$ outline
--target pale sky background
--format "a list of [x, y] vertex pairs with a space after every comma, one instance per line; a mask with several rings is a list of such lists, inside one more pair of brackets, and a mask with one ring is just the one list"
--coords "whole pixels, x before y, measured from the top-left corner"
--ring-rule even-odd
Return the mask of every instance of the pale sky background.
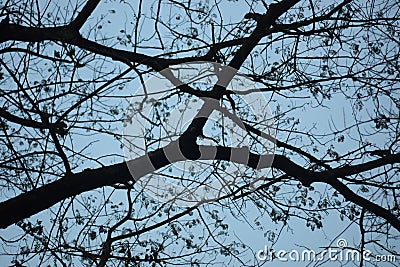
[[[333, 212], [323, 220], [323, 228], [312, 231], [305, 225], [305, 221], [292, 217], [290, 221], [290, 229], [284, 228], [281, 232], [279, 240], [274, 246], [275, 251], [282, 249], [289, 251], [295, 248], [301, 252], [304, 248], [319, 251], [330, 244], [335, 247], [338, 239], [345, 238], [350, 246], [357, 245], [360, 241], [359, 226], [348, 221], [341, 222], [337, 212]], [[345, 101], [344, 97], [338, 94], [329, 101], [325, 102], [326, 107], [308, 107], [303, 110], [298, 110], [296, 114], [301, 121], [301, 127], [310, 127], [315, 124], [318, 129], [331, 131], [332, 120], [336, 122], [336, 127], [341, 128], [352, 123], [351, 118], [345, 114], [352, 114], [353, 107], [349, 105], [349, 101]], [[239, 239], [251, 247], [255, 253], [266, 246], [272, 246], [264, 234], [268, 231], [280, 232], [282, 225], [273, 223], [267, 216], [263, 216], [262, 226], [264, 230], [250, 227], [246, 222], [237, 220], [229, 212], [225, 212], [230, 234], [226, 241]], [[102, 29], [106, 33], [116, 31], [126, 27], [125, 21], [129, 13], [119, 9], [118, 2], [107, 1], [101, 4], [85, 25], [81, 33], [85, 34], [95, 23], [100, 14], [106, 14], [106, 18], [113, 22]], [[92, 156], [115, 153], [122, 156], [104, 159], [103, 163], [110, 164], [114, 162], [120, 162], [123, 155], [118, 143], [110, 137], [105, 137], [92, 145], [91, 150]], [[225, 21], [237, 22], [243, 20], [244, 15], [250, 10], [240, 1], [222, 1], [221, 8]], [[266, 261], [264, 266], [304, 266], [308, 263], [288, 261], [284, 263], [276, 261], [272, 263]], [[259, 214], [256, 209], [249, 204], [245, 210], [247, 221], [254, 222]], [[83, 137], [74, 140], [75, 148], [83, 147], [93, 140], [92, 136]], [[347, 151], [349, 146], [354, 147], [357, 143], [348, 141], [337, 145], [336, 149], [339, 153]], [[4, 237], [13, 237], [15, 226], [11, 226], [5, 230], [0, 229], [0, 235]], [[329, 189], [327, 185], [314, 184], [315, 191], [324, 191]], [[6, 266], [10, 261], [9, 257], [0, 256], [0, 266]], [[31, 217], [31, 220], [45, 218], [47, 210]], [[151, 12], [150, 4], [145, 1], [142, 13]], [[130, 84], [130, 88], [137, 88], [138, 83], [136, 79]], [[327, 266], [342, 266], [339, 262], [325, 264]], [[257, 4], [258, 11], [263, 12], [262, 4]], [[380, 266], [394, 266], [388, 263], [380, 263]], [[281, 106], [289, 103], [282, 98]], [[358, 266], [358, 262], [346, 265], [347, 266]], [[364, 115], [367, 115], [369, 103], [365, 103], [367, 107]], [[146, 35], [146, 28], [142, 28], [142, 34]], [[82, 166], [82, 169], [99, 166], [92, 166]], [[133, 1], [132, 6], [136, 5], [138, 1]], [[154, 51], [155, 55], [162, 51]], [[139, 52], [148, 53], [148, 51], [144, 50]], [[116, 10], [115, 14], [109, 10]], [[275, 106], [270, 106], [273, 111]], [[375, 141], [380, 141], [378, 136]], [[125, 196], [121, 201], [126, 201]], [[64, 4], [60, 0], [58, 4]], [[91, 72], [86, 75], [91, 76]], [[311, 262], [310, 266], [315, 265]], [[152, 32], [153, 28], [148, 30]], [[302, 99], [297, 101], [301, 103]], [[398, 258], [397, 267], [399, 262]]]

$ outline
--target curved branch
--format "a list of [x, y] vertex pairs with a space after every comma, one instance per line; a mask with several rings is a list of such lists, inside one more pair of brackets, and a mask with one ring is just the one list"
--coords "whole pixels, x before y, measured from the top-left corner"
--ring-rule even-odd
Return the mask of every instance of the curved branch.
[[[152, 172], [156, 169], [152, 163], [157, 163], [157, 169], [161, 168], [175, 162], [186, 160], [180, 151], [173, 151], [180, 148], [175, 141], [162, 149], [158, 149], [134, 160], [96, 169], [86, 170], [80, 173], [68, 175], [56, 181], [0, 203], [0, 223], [0, 228], [5, 228], [12, 224], [46, 209], [64, 199], [104, 186], [110, 186], [116, 183], [124, 183], [134, 180], [127, 165], [130, 165], [136, 179]], [[288, 175], [297, 179], [307, 187], [315, 182], [321, 182], [329, 184], [337, 190], [348, 200], [367, 209], [374, 214], [387, 220], [389, 224], [400, 231], [400, 221], [390, 212], [353, 192], [336, 178], [343, 176], [352, 175], [356, 173], [370, 170], [387, 164], [400, 163], [400, 154], [392, 155], [362, 164], [329, 170], [322, 172], [316, 172], [308, 170], [298, 165], [282, 155], [259, 155], [249, 152], [248, 148], [238, 148], [203, 146], [198, 146], [198, 150], [202, 152], [199, 160], [228, 160], [258, 169], [270, 167], [268, 164], [273, 157], [272, 167], [279, 169]], [[232, 157], [230, 155], [248, 153], [248, 158], [246, 162], [240, 157]], [[176, 157], [170, 160], [165, 156], [165, 151], [173, 152]]]
[[50, 129], [54, 130], [54, 132], [61, 135], [65, 135], [67, 125], [63, 122], [62, 121], [55, 123], [51, 123], [47, 124], [42, 122], [38, 122], [33, 120], [22, 118], [10, 113], [3, 108], [0, 107], [0, 116], [8, 121], [24, 126], [41, 129]]
[[133, 63], [143, 64], [150, 67], [156, 71], [161, 71], [169, 66], [185, 62], [189, 62], [207, 60], [208, 56], [182, 58], [174, 59], [167, 59], [154, 57], [138, 53], [108, 47], [82, 37], [71, 25], [54, 27], [40, 28], [28, 27], [15, 24], [0, 25], [1, 36], [0, 34], [0, 43], [8, 41], [40, 42], [43, 41], [58, 41], [73, 45], [88, 51], [111, 58], [117, 61], [131, 65]]

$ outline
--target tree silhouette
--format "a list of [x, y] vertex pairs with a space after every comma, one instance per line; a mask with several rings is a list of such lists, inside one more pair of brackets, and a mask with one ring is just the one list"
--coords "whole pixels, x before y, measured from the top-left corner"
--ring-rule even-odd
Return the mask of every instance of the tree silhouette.
[[[333, 217], [341, 226], [357, 225], [361, 239], [346, 245], [362, 252], [367, 249], [379, 253], [399, 255], [395, 244], [400, 232], [399, 189], [399, 117], [400, 101], [399, 20], [400, 4], [396, 1], [340, 1], [336, 2], [287, 0], [271, 3], [264, 1], [180, 1], [168, 0], [128, 2], [90, 0], [69, 3], [30, 1], [23, 3], [11, 0], [1, 2], [0, 22], [1, 162], [1, 185], [0, 222], [3, 251], [9, 263], [19, 266], [26, 264], [64, 266], [75, 264], [102, 266], [162, 266], [169, 265], [198, 266], [210, 263], [231, 266], [262, 264], [250, 244], [234, 238], [230, 229], [238, 219], [264, 235], [273, 247], [283, 229], [305, 225], [304, 231], [319, 231], [330, 226]], [[183, 207], [154, 199], [135, 181], [155, 174], [180, 184], [197, 183], [205, 177], [216, 179], [238, 175], [233, 170], [243, 168], [240, 181], [230, 185], [227, 191], [215, 199]], [[142, 137], [146, 145], [142, 155], [128, 159], [122, 155], [125, 137], [122, 133], [123, 123], [138, 128], [129, 115], [143, 115], [133, 108], [132, 96], [139, 85], [146, 88], [146, 80], [158, 73], [176, 87], [163, 89], [163, 98], [156, 101], [144, 92], [141, 103], [155, 108], [146, 119], [149, 125]], [[261, 126], [264, 121], [248, 111], [239, 98], [254, 93], [253, 87], [238, 93], [227, 86], [237, 74], [236, 69], [256, 84], [272, 111], [274, 137]], [[206, 89], [198, 84], [181, 82], [171, 68], [209, 61], [225, 75]], [[185, 101], [200, 101], [199, 113], [173, 139], [159, 134], [166, 125], [172, 111]], [[214, 110], [233, 120], [241, 119], [229, 129], [210, 119]], [[226, 129], [234, 134], [242, 130], [250, 141], [249, 146], [226, 139]], [[261, 140], [268, 140], [274, 144], [275, 153], [257, 153]], [[182, 156], [171, 160], [166, 151], [172, 150]], [[260, 178], [256, 172], [267, 167], [271, 169]], [[186, 162], [180, 170], [170, 168], [179, 162]], [[247, 220], [247, 213], [257, 213], [255, 220]], [[245, 161], [232, 155], [246, 155]], [[252, 186], [257, 175], [257, 187]], [[193, 165], [201, 170], [194, 173]]]

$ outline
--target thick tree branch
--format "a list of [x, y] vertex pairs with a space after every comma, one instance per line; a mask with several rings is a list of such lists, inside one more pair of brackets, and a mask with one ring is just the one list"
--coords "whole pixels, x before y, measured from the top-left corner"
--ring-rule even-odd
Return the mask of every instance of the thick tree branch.
[[375, 215], [385, 219], [387, 223], [391, 225], [400, 232], [400, 220], [396, 216], [386, 209], [378, 205], [373, 202], [366, 199], [354, 192], [344, 184], [337, 179], [333, 178], [334, 179], [324, 179], [326, 183], [330, 185], [344, 196], [345, 199], [367, 210]]
[[[129, 164], [134, 176], [137, 179], [169, 164], [186, 159], [179, 151], [173, 151], [180, 148], [178, 144], [173, 142], [165, 147], [138, 158], [125, 163], [121, 163], [66, 176], [52, 183], [0, 203], [0, 214], [4, 214], [0, 218], [0, 228], [5, 228], [12, 224], [46, 209], [64, 199], [104, 186], [110, 186], [116, 183], [124, 183], [134, 180], [128, 168]], [[376, 215], [386, 219], [393, 227], [400, 231], [400, 221], [387, 210], [356, 194], [336, 178], [356, 174], [355, 170], [361, 172], [366, 171], [389, 164], [400, 163], [400, 154], [392, 155], [362, 164], [329, 170], [322, 172], [316, 172], [308, 170], [298, 165], [282, 155], [257, 155], [249, 152], [248, 148], [238, 148], [203, 146], [197, 146], [201, 153], [200, 160], [224, 160], [244, 164], [250, 167], [259, 169], [269, 167], [273, 157], [272, 167], [279, 169], [288, 175], [300, 181], [303, 185], [308, 186], [315, 182], [321, 182], [329, 184], [341, 193], [347, 200], [363, 207]], [[168, 151], [177, 156], [172, 159], [166, 156], [164, 151]], [[231, 156], [247, 154], [247, 158]]]
[[[126, 182], [132, 179], [128, 169], [124, 163], [67, 176], [57, 181], [4, 202], [0, 204], [0, 212], [12, 215], [1, 221], [0, 227], [5, 227], [24, 218], [28, 217], [55, 204], [61, 200], [74, 195], [103, 186]], [[11, 40], [34, 42], [49, 40], [65, 42], [98, 54], [103, 55], [128, 64], [133, 62], [146, 65], [156, 70], [161, 70], [171, 64], [205, 59], [205, 57], [179, 59], [177, 60], [161, 59], [140, 54], [106, 47], [82, 37], [76, 30], [80, 28], [97, 5], [99, 1], [91, 0], [85, 6], [75, 20], [68, 26], [55, 27], [40, 29], [16, 25], [4, 24], [0, 25], [4, 34], [0, 37], [0, 42]], [[386, 210], [379, 206], [357, 195], [336, 178], [358, 173], [388, 164], [392, 164], [399, 161], [398, 155], [392, 155], [360, 165], [339, 168], [318, 173], [306, 169], [294, 163], [285, 157], [277, 155], [273, 161], [272, 166], [297, 179], [307, 186], [314, 182], [324, 182], [331, 185], [349, 200], [369, 210], [375, 214], [384, 218], [399, 231], [399, 220]], [[247, 15], [247, 17], [257, 20], [257, 26], [254, 32], [246, 39], [231, 61], [229, 66], [238, 70], [254, 48], [280, 15], [284, 13], [299, 1], [295, 0], [287, 0], [271, 5], [266, 14], [254, 16]], [[202, 117], [201, 121], [193, 120], [196, 125], [188, 128], [189, 132], [183, 135], [179, 140], [182, 151], [187, 158], [200, 159], [210, 159], [205, 152], [192, 155], [193, 152], [203, 152], [210, 148], [195, 145], [195, 138], [200, 134], [202, 127], [206, 120]], [[153, 171], [154, 167], [159, 168], [170, 164], [162, 149], [160, 149], [135, 160], [129, 164], [147, 163], [147, 168], [139, 168], [135, 176], [140, 177]], [[250, 156], [246, 162], [237, 161], [254, 168], [264, 168], [263, 163], [271, 161], [271, 155], [258, 156], [243, 150]], [[243, 148], [234, 149], [222, 147], [217, 147], [216, 159], [234, 161], [231, 157], [232, 153]], [[215, 86], [213, 91], [217, 93], [214, 98], [219, 98], [225, 90], [223, 86]], [[329, 16], [343, 6], [348, 1], [345, 1], [330, 13]], [[15, 118], [3, 112], [10, 120]], [[30, 209], [28, 204], [36, 203]], [[229, 84], [229, 76], [225, 82]], [[177, 158], [176, 161], [185, 160]], [[48, 192], [52, 193], [50, 198]]]
[[40, 42], [43, 41], [58, 41], [72, 45], [97, 54], [105, 56], [129, 65], [133, 63], [142, 64], [150, 67], [156, 71], [160, 71], [168, 67], [168, 66], [187, 62], [202, 61], [210, 59], [208, 55], [197, 57], [188, 57], [173, 59], [167, 59], [150, 56], [139, 53], [122, 50], [108, 47], [84, 38], [71, 25], [64, 26], [41, 28], [28, 27], [15, 24], [6, 24], [4, 25], [0, 25], [0, 30], [2, 33], [0, 36], [0, 43], [8, 41]]
[[51, 129], [56, 133], [61, 135], [65, 135], [67, 126], [64, 122], [61, 121], [57, 123], [51, 123], [47, 124], [28, 119], [22, 118], [12, 114], [3, 108], [0, 107], [0, 116], [8, 121], [24, 126], [41, 129]]
[[[222, 69], [217, 81], [210, 93], [210, 97], [217, 100], [221, 99], [226, 92], [226, 88], [251, 52], [257, 45], [264, 36], [264, 32], [270, 28], [280, 16], [289, 10], [293, 6], [301, 0], [284, 0], [276, 4], [271, 5], [266, 14], [260, 16], [257, 21], [257, 27], [246, 40], [236, 53], [230, 62], [227, 68]], [[196, 116], [192, 121], [187, 130], [181, 136], [180, 141], [185, 144], [182, 148], [182, 152], [186, 154], [187, 158], [194, 160], [198, 158], [200, 154], [196, 145], [196, 140], [198, 136], [200, 136], [207, 121], [208, 115], [205, 114], [210, 114], [216, 105], [211, 101], [205, 101], [205, 102]]]
[[70, 24], [71, 27], [78, 31], [80, 31], [79, 30], [87, 20], [97, 6], [100, 2], [100, 0], [89, 0], [82, 9], [80, 13], [78, 15]]
[[[209, 52], [203, 56], [187, 57], [172, 59], [167, 59], [149, 56], [143, 54], [111, 48], [86, 39], [81, 36], [77, 30], [80, 28], [98, 4], [99, 0], [89, 0], [75, 20], [66, 26], [39, 28], [29, 27], [6, 23], [0, 25], [0, 30], [2, 33], [0, 37], [0, 42], [13, 41], [38, 42], [47, 40], [52, 41], [59, 41], [80, 47], [81, 48], [113, 59], [125, 63], [134, 63], [143, 64], [150, 67], [155, 70], [159, 71], [172, 65], [188, 62], [211, 60], [216, 51], [227, 47], [243, 44], [230, 63], [231, 67], [238, 69], [244, 61], [250, 52], [258, 43], [262, 38], [274, 32], [280, 31], [277, 29], [271, 29], [270, 27], [276, 20], [281, 15], [300, 0], [291, 0], [283, 1], [277, 4], [272, 4], [267, 13], [262, 16], [254, 32], [248, 37], [236, 40], [232, 40], [215, 44], [212, 45]], [[287, 25], [283, 28], [296, 28], [310, 24], [316, 21], [320, 21], [333, 14], [350, 1], [346, 0], [326, 15], [313, 19]]]
[[104, 186], [127, 181], [132, 179], [128, 169], [126, 163], [121, 163], [93, 170], [84, 171], [80, 173], [68, 175], [54, 182], [45, 185], [41, 187], [22, 194], [16, 197], [0, 203], [0, 228], [5, 228], [12, 224], [46, 209], [59, 202], [69, 197]]

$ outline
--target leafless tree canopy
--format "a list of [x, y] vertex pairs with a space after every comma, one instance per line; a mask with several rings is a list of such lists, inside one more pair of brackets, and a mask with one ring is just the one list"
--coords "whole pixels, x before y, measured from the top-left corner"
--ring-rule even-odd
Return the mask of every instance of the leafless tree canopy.
[[[238, 238], [231, 229], [237, 224], [247, 225], [249, 231], [260, 233], [272, 247], [278, 241], [282, 231], [321, 232], [331, 227], [358, 229], [360, 238], [347, 245], [360, 251], [368, 250], [400, 256], [398, 245], [400, 226], [400, 146], [400, 90], [400, 2], [396, 0], [355, 0], [333, 1], [308, 0], [254, 1], [231, 0], [75, 1], [28, 1], [2, 0], [0, 4], [0, 151], [0, 222], [1, 254], [5, 264], [16, 266], [203, 266], [211, 263], [220, 266], [254, 266], [265, 263], [257, 259], [255, 248]], [[154, 74], [175, 65], [194, 62], [215, 62], [238, 70], [259, 85], [272, 111], [276, 133], [276, 147], [271, 169], [254, 191], [251, 185], [258, 164], [271, 156], [250, 151], [248, 163], [231, 162], [230, 155], [244, 148], [226, 143], [223, 126], [214, 124], [215, 131], [206, 131], [208, 118], [194, 118], [176, 140], [188, 162], [201, 164], [200, 149], [215, 148], [216, 156], [207, 167], [211, 170], [208, 175], [216, 178], [232, 175], [229, 166], [244, 165], [246, 176], [225, 195], [214, 201], [189, 207], [182, 207], [160, 202], [147, 195], [132, 177], [122, 154], [122, 126], [136, 88]], [[196, 84], [187, 84], [166, 91], [165, 102], [154, 103], [160, 114], [146, 118], [155, 130], [175, 107], [172, 101], [197, 100], [206, 97], [218, 101], [242, 119], [246, 134], [257, 141], [267, 137], [256, 120], [241, 111], [240, 97], [220, 85], [200, 90]], [[166, 159], [161, 135], [143, 135], [148, 145], [146, 154], [160, 175], [176, 182], [196, 182], [205, 175], [190, 170], [177, 174]], [[149, 173], [139, 170], [143, 177]]]

